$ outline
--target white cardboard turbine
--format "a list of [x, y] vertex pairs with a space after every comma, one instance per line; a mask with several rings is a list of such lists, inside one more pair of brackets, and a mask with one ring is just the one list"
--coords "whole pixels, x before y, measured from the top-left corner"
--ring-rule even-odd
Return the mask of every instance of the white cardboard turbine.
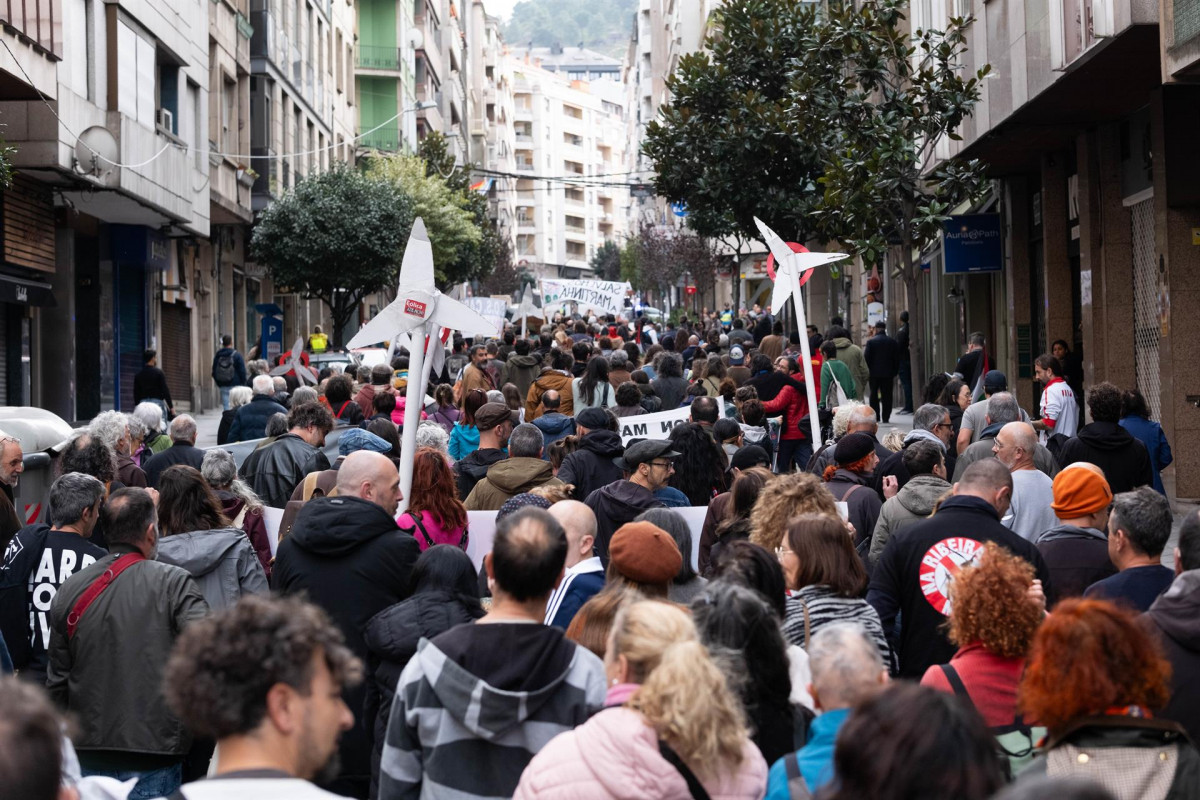
[[425, 362], [427, 333], [431, 333], [438, 349], [441, 344], [438, 334], [443, 327], [467, 334], [496, 334], [494, 327], [482, 315], [460, 302], [438, 291], [435, 284], [432, 249], [422, 218], [415, 219], [403, 257], [396, 299], [383, 309], [349, 341], [347, 348], [367, 346], [394, 339], [401, 334], [411, 332], [409, 379], [405, 391], [406, 401], [400, 463], [400, 483], [403, 496], [397, 513], [403, 512], [408, 506], [411, 489], [416, 434], [422, 408], [428, 374]]
[[315, 386], [318, 382], [317, 373], [309, 367], [304, 365], [301, 360], [304, 343], [303, 337], [298, 337], [290, 351], [287, 362], [271, 370], [269, 374], [273, 376], [283, 376], [289, 372], [294, 371], [301, 385], [309, 383]]
[[[755, 222], [777, 264], [771, 303], [772, 312], [778, 314], [788, 299], [792, 299], [795, 309], [800, 341], [804, 361], [801, 367], [805, 385], [809, 412], [811, 444], [815, 449], [821, 441], [816, 392], [812, 378], [812, 357], [807, 334], [807, 323], [800, 288], [800, 279], [802, 274], [817, 267], [848, 258], [847, 254], [833, 253], [795, 252], [767, 225], [755, 217]], [[798, 424], [797, 420], [788, 424]]]

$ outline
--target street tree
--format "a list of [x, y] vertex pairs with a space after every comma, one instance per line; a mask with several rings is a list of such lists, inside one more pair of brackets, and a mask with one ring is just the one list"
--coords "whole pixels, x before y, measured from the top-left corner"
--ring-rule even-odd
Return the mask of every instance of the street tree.
[[606, 281], [615, 281], [620, 280], [621, 266], [621, 249], [614, 241], [606, 240], [596, 251], [589, 265], [599, 278]]
[[277, 289], [297, 291], [306, 299], [318, 299], [328, 307], [334, 324], [333, 342], [340, 345], [341, 331], [353, 318], [365, 296], [396, 285], [403, 248], [411, 230], [414, 217], [412, 200], [391, 184], [341, 164], [325, 172], [309, 176], [261, 212], [250, 243], [256, 259], [265, 265]]
[[636, 235], [629, 238], [620, 253], [620, 278], [629, 282], [634, 289], [644, 292], [653, 292], [664, 298], [684, 275], [690, 275], [701, 297], [714, 289], [719, 260], [711, 244], [707, 239], [688, 229], [674, 229], [642, 222]]
[[[962, 69], [970, 18], [950, 18], [944, 30], [919, 29], [911, 33], [904, 16], [908, 0], [865, 0], [859, 3], [831, 3], [819, 20], [810, 9], [799, 18], [807, 31], [802, 55], [793, 62], [790, 113], [793, 125], [819, 153], [824, 169], [812, 214], [820, 238], [842, 240], [868, 266], [883, 265], [886, 253], [903, 283], [913, 331], [924, 331], [925, 308], [920, 253], [939, 238], [943, 222], [954, 207], [978, 194], [985, 182], [985, 166], [977, 160], [938, 160], [938, 146], [961, 138], [956, 132], [980, 99], [980, 83], [991, 70], [987, 65], [970, 74]], [[911, 338], [913, 384], [923, 386], [925, 342], [920, 334]], [[808, 120], [821, 120], [821, 126], [805, 125]]]
[[[814, 231], [807, 213], [809, 198], [817, 191], [820, 163], [814, 137], [807, 134], [809, 122], [793, 116], [792, 64], [803, 57], [808, 39], [804, 24], [813, 18], [803, 9], [814, 4], [791, 0], [745, 0], [723, 5], [713, 12], [712, 32], [706, 41], [707, 49], [684, 56], [666, 83], [672, 97], [647, 128], [643, 152], [654, 161], [656, 194], [686, 207], [688, 227], [702, 235], [723, 241], [740, 261], [748, 242], [758, 239], [755, 215], [786, 237], [804, 241]], [[733, 281], [735, 309], [740, 303], [739, 282]]]

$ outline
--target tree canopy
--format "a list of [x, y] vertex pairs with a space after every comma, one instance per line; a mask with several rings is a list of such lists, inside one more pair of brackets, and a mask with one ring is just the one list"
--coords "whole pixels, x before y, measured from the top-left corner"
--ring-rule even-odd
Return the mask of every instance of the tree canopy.
[[614, 241], [606, 240], [596, 251], [589, 265], [601, 280], [614, 281], [620, 280], [621, 265], [620, 261], [621, 255], [621, 249]]
[[251, 245], [255, 258], [266, 266], [276, 286], [297, 291], [305, 297], [321, 300], [329, 308], [334, 324], [334, 343], [340, 343], [341, 331], [353, 317], [364, 297], [396, 284], [401, 255], [414, 221], [413, 200], [388, 182], [340, 164], [328, 171], [311, 175], [263, 210], [254, 229]]

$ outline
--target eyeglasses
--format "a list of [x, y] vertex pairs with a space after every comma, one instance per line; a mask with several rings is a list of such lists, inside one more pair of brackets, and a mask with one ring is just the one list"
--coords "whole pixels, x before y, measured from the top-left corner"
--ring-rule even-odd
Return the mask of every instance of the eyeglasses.
[[952, 428], [953, 424], [949, 422], [943, 422], [935, 425], [935, 429], [942, 428]]
[[669, 469], [673, 469], [673, 462], [669, 461], [653, 461], [648, 463], [652, 466], [663, 467]]
[[775, 548], [775, 554], [778, 560], [782, 560], [785, 555], [792, 554], [795, 552], [781, 545]]

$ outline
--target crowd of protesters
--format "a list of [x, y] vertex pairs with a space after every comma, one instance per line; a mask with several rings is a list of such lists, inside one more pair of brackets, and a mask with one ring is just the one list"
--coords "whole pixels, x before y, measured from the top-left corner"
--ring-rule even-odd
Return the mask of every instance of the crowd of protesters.
[[[1023, 410], [976, 334], [952, 373], [934, 376], [913, 404], [906, 321], [893, 339], [882, 322], [860, 338], [835, 318], [827, 331], [792, 332], [758, 308], [672, 324], [620, 317], [557, 315], [526, 339], [508, 325], [497, 340], [453, 341], [424, 398], [408, 400], [408, 353], [369, 368], [322, 369], [315, 387], [223, 346], [212, 366], [227, 402], [219, 442], [254, 442], [250, 453], [197, 448], [196, 421], [166, 403], [144, 402], [132, 413], [104, 412], [74, 434], [58, 455], [44, 522], [22, 527], [3, 513], [22, 470], [20, 441], [0, 434], [0, 523], [6, 525], [0, 584], [0, 668], [0, 741], [0, 795], [28, 800], [59, 798], [618, 798], [1200, 798], [1200, 690], [1190, 671], [1200, 660], [1200, 513], [1184, 519], [1169, 567], [1162, 563], [1174, 520], [1158, 474], [1172, 456], [1141, 395], [1106, 383], [1071, 386], [1060, 356], [1035, 360], [1044, 388], [1036, 408]], [[405, 402], [421, 402], [410, 496], [402, 498], [398, 468]], [[496, 526], [480, 564], [472, 558], [471, 512], [493, 512]], [[667, 438], [639, 436], [638, 416], [676, 411]], [[912, 415], [912, 431], [880, 436], [895, 407]], [[809, 414], [818, 415], [822, 441], [811, 441]], [[281, 511], [277, 535], [265, 520]]]

